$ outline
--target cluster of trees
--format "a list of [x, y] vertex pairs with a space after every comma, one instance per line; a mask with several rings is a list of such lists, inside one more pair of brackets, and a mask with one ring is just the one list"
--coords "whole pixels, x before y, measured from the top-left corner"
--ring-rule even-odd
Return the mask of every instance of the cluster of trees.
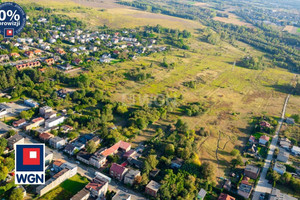
[[263, 69], [264, 67], [264, 62], [262, 61], [262, 57], [246, 56], [241, 59], [241, 60], [238, 64], [243, 67], [250, 69], [254, 69], [256, 70]]
[[294, 177], [290, 173], [286, 172], [282, 175], [281, 175], [275, 171], [270, 168], [269, 169], [267, 175], [267, 177], [268, 179], [273, 181], [275, 186], [275, 184], [278, 184], [291, 187], [293, 190], [298, 191], [300, 190], [300, 180]]
[[205, 103], [201, 103], [197, 102], [198, 103], [191, 103], [184, 107], [184, 111], [186, 115], [191, 116], [197, 116], [201, 114], [207, 110], [207, 105]]

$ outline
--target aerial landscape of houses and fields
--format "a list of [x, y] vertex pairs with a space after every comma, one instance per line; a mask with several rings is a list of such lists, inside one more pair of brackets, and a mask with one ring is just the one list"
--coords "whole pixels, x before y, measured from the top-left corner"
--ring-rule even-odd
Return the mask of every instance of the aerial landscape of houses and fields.
[[[26, 13], [26, 25], [22, 32], [12, 38], [5, 38], [0, 34], [0, 199], [18, 200], [22, 199], [59, 200], [110, 199], [114, 200], [169, 199], [217, 199], [292, 200], [300, 198], [300, 77], [300, 0], [292, 0], [120, 0], [9, 0], [20, 5]], [[15, 185], [15, 144], [41, 143], [45, 144], [45, 185]]]

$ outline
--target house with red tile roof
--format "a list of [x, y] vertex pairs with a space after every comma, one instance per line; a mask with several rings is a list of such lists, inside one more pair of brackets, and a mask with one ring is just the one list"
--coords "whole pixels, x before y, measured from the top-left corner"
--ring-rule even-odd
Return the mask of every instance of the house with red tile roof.
[[29, 68], [41, 66], [41, 63], [38, 61], [34, 61], [36, 62], [30, 62], [16, 65], [16, 67], [19, 71], [24, 69]]
[[19, 119], [21, 120], [14, 121], [13, 124], [14, 127], [19, 127], [25, 124], [26, 124], [26, 120], [24, 119]]
[[37, 55], [41, 55], [42, 51], [38, 49], [36, 49], [35, 51], [34, 49], [34, 54]]
[[50, 133], [41, 133], [39, 136], [40, 139], [45, 142], [54, 137], [54, 135]]
[[48, 65], [50, 66], [51, 65], [55, 64], [55, 60], [52, 58], [48, 58], [50, 59], [45, 59], [44, 62]]
[[98, 198], [102, 199], [105, 195], [108, 189], [108, 182], [97, 180], [97, 181], [96, 183], [93, 179], [93, 181], [89, 183], [85, 186], [86, 189], [90, 191], [92, 197]]
[[20, 54], [18, 53], [13, 53], [15, 52], [9, 54], [10, 57], [15, 57], [16, 58], [20, 57]]
[[270, 139], [271, 138], [265, 135], [262, 135], [259, 139], [259, 143], [265, 145]]
[[29, 58], [33, 58], [34, 56], [34, 55], [33, 51], [25, 51], [24, 55]]
[[270, 128], [271, 127], [270, 123], [269, 123], [265, 121], [261, 121], [260, 124], [261, 127], [265, 127]]
[[83, 62], [82, 61], [82, 60], [78, 58], [77, 58], [71, 62], [74, 63], [72, 64], [78, 65]]
[[255, 138], [252, 134], [249, 139], [249, 143], [255, 143]]
[[107, 149], [104, 150], [101, 154], [104, 156], [108, 156], [114, 154], [115, 154], [119, 151], [117, 150], [120, 150], [124, 152], [128, 152], [131, 148], [131, 144], [123, 141], [120, 141], [118, 142], [111, 147]]
[[124, 176], [128, 170], [128, 169], [118, 164], [115, 163], [114, 162], [110, 168], [110, 171], [109, 172], [110, 176], [120, 181], [122, 181], [124, 177]]

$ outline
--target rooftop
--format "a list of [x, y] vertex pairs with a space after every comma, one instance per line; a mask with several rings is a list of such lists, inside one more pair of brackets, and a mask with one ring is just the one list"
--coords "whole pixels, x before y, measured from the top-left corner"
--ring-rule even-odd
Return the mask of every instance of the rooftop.
[[146, 188], [150, 188], [151, 190], [158, 191], [161, 186], [160, 184], [155, 181], [151, 180], [146, 187]]
[[126, 193], [122, 191], [120, 191], [115, 195], [114, 196], [112, 199], [113, 200], [126, 200], [130, 198], [131, 196], [131, 195]]
[[260, 168], [257, 167], [252, 165], [247, 165], [245, 168], [245, 170], [256, 174], [259, 173], [260, 169]]
[[16, 134], [7, 139], [8, 142], [11, 143], [15, 143], [21, 140], [22, 138], [23, 140], [23, 136], [19, 135], [20, 134]]
[[123, 174], [126, 169], [126, 168], [118, 164], [115, 163], [114, 162], [110, 168], [110, 171], [113, 171], [119, 174]]
[[55, 161], [54, 159], [53, 165], [60, 167], [60, 166], [66, 162], [65, 160], [61, 159], [56, 159]]
[[82, 200], [83, 198], [84, 197], [91, 192], [84, 188], [81, 190], [75, 195], [70, 199], [75, 200]]
[[242, 182], [239, 187], [239, 190], [245, 192], [246, 193], [250, 193], [252, 189], [252, 185], [250, 185], [247, 183], [242, 181]]
[[223, 193], [221, 193], [218, 199], [219, 200], [235, 200], [235, 198], [227, 194]]

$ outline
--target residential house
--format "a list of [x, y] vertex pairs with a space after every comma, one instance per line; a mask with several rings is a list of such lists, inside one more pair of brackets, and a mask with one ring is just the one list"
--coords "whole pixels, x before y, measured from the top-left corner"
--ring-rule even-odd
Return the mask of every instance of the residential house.
[[52, 58], [48, 58], [50, 59], [45, 59], [44, 62], [49, 66], [53, 65], [54, 63], [55, 65], [55, 60]]
[[141, 174], [139, 170], [135, 170], [131, 169], [125, 174], [124, 179], [124, 183], [126, 184], [133, 185], [134, 182], [136, 177], [141, 175]]
[[260, 172], [260, 168], [253, 165], [247, 165], [245, 168], [244, 172], [245, 176], [247, 176], [253, 179], [257, 179], [257, 176], [258, 178]]
[[107, 63], [111, 62], [112, 58], [111, 60], [111, 54], [106, 54], [102, 55], [102, 57], [100, 58], [100, 62], [103, 63]]
[[265, 121], [261, 121], [260, 124], [261, 127], [265, 127], [270, 128], [271, 127], [270, 123], [269, 123]]
[[291, 141], [287, 138], [280, 138], [279, 143], [280, 146], [285, 149], [289, 150], [291, 145]]
[[221, 193], [219, 197], [218, 196], [218, 200], [235, 200], [235, 198], [225, 193]]
[[0, 55], [0, 62], [7, 61], [10, 59], [8, 55], [6, 54], [4, 55]]
[[207, 191], [202, 188], [200, 188], [202, 189], [198, 192], [197, 197], [198, 200], [204, 200], [205, 197], [207, 193]]
[[24, 55], [29, 58], [30, 58], [30, 59], [34, 57], [34, 52], [32, 51], [25, 51]]
[[123, 154], [123, 158], [125, 159], [129, 159], [128, 158], [132, 157], [138, 153], [134, 150], [131, 150], [127, 151], [127, 152]]
[[249, 138], [249, 143], [251, 144], [255, 143], [255, 138], [252, 134]]
[[62, 166], [66, 161], [62, 159], [58, 159], [54, 160], [54, 161], [52, 165], [53, 168], [55, 172], [57, 172], [63, 169]]
[[270, 193], [269, 200], [296, 200], [298, 199], [291, 196], [284, 193], [280, 193], [282, 192], [278, 189], [274, 188], [272, 188], [271, 195]]
[[12, 136], [7, 139], [7, 145], [9, 149], [14, 149], [14, 145], [17, 144], [24, 144], [24, 137], [18, 134], [16, 134]]
[[56, 51], [58, 54], [63, 55], [67, 53], [63, 50], [65, 49], [59, 48], [57, 48]]
[[108, 182], [103, 181], [96, 178], [97, 179], [93, 179], [93, 181], [89, 183], [85, 186], [86, 189], [90, 191], [92, 197], [94, 197], [98, 199], [99, 197], [99, 199], [103, 199], [105, 196], [107, 192], [108, 188]]
[[89, 152], [83, 151], [79, 151], [81, 152], [77, 153], [76, 159], [88, 165], [89, 165], [89, 161], [92, 156], [92, 154], [87, 153]]
[[274, 165], [273, 170], [282, 175], [283, 174], [286, 172], [286, 167], [282, 164], [277, 161], [276, 161]]
[[161, 186], [160, 184], [152, 180], [148, 183], [148, 184], [145, 189], [145, 193], [151, 196], [156, 197], [157, 197], [158, 192]]
[[45, 127], [50, 128], [54, 127], [64, 122], [65, 118], [64, 116], [59, 116], [57, 117], [51, 118], [45, 121]]
[[40, 107], [39, 110], [40, 115], [45, 116], [45, 114], [51, 112], [52, 110], [52, 108], [48, 106], [42, 106], [44, 107]]
[[76, 146], [75, 146], [72, 144], [67, 144], [65, 148], [64, 147], [64, 152], [68, 153], [69, 155], [73, 155], [76, 150], [80, 151], [79, 150]]
[[64, 139], [57, 136], [55, 137], [54, 137], [50, 139], [49, 140], [49, 145], [54, 148], [59, 149], [63, 148], [65, 146], [66, 142]]
[[291, 152], [295, 155], [300, 155], [300, 147], [296, 146], [293, 146], [291, 150]]
[[78, 49], [74, 47], [73, 47], [69, 50], [74, 53], [77, 52]]
[[45, 120], [44, 118], [40, 117], [33, 119], [29, 125], [25, 126], [25, 129], [26, 131], [31, 130], [44, 124]]
[[8, 113], [8, 109], [4, 108], [0, 108], [0, 117], [1, 117], [7, 114]]
[[53, 111], [45, 113], [45, 115], [44, 116], [46, 120], [49, 119], [56, 118], [57, 116], [57, 112], [56, 111]]
[[270, 139], [271, 138], [265, 135], [262, 135], [259, 139], [259, 144], [261, 144], [266, 145], [267, 143]]
[[82, 63], [82, 60], [78, 58], [77, 58], [71, 62], [75, 65], [80, 65], [78, 64]]
[[128, 169], [118, 164], [115, 163], [114, 162], [110, 168], [110, 171], [109, 172], [110, 176], [120, 181], [122, 181], [126, 172], [128, 171]]
[[231, 189], [231, 184], [232, 186], [230, 179], [227, 179], [224, 185], [223, 186], [224, 189], [228, 191], [232, 190]]
[[56, 39], [52, 38], [50, 38], [49, 40], [49, 44], [50, 43], [52, 44], [56, 42]]
[[176, 157], [177, 158], [173, 158], [171, 162], [171, 168], [177, 168], [177, 169], [181, 168], [181, 167], [184, 162], [184, 160]]
[[250, 183], [246, 180], [242, 180], [241, 184], [239, 185], [238, 192], [239, 195], [245, 198], [249, 198], [251, 194], [253, 188], [251, 184], [248, 184]]
[[89, 164], [97, 168], [101, 168], [106, 162], [106, 157], [100, 154], [101, 153], [97, 154], [99, 153], [93, 153], [95, 154], [91, 156], [89, 160]]
[[114, 154], [118, 152], [119, 150], [123, 152], [128, 152], [131, 148], [131, 144], [123, 141], [120, 141], [116, 143], [116, 144], [109, 148], [104, 150], [101, 154], [105, 156], [113, 155]]
[[131, 200], [131, 195], [127, 193], [122, 191], [121, 189], [120, 191], [119, 191], [113, 196], [112, 200]]
[[42, 51], [38, 49], [36, 49], [35, 51], [34, 49], [34, 54], [37, 55], [41, 55]]
[[156, 178], [155, 177], [160, 173], [160, 169], [154, 168], [156, 169], [154, 169], [149, 173], [150, 177]]
[[286, 123], [289, 124], [295, 124], [295, 120], [292, 118], [286, 118]]
[[34, 61], [36, 62], [30, 62], [16, 65], [15, 68], [16, 66], [17, 70], [20, 70], [18, 71], [28, 68], [37, 67], [41, 66], [41, 63], [38, 61]]
[[62, 132], [64, 133], [68, 133], [69, 131], [73, 130], [73, 127], [68, 125], [64, 125], [60, 128], [62, 128]]
[[281, 148], [279, 148], [279, 152], [277, 156], [277, 159], [278, 161], [286, 163], [287, 162], [289, 158], [289, 154], [285, 149]]
[[10, 53], [9, 55], [10, 57], [19, 58], [20, 56], [20, 54], [18, 53]]
[[131, 157], [130, 156], [127, 160], [129, 164], [139, 169], [143, 168], [144, 167], [144, 163], [136, 158]]
[[25, 105], [26, 105], [30, 107], [35, 108], [39, 106], [39, 104], [31, 99], [27, 99], [24, 101]]
[[21, 119], [13, 122], [13, 126], [17, 128], [18, 127], [20, 127], [26, 124], [26, 120], [25, 119]]
[[50, 150], [45, 149], [45, 166], [47, 166], [52, 162], [53, 158], [53, 152], [49, 151]]

